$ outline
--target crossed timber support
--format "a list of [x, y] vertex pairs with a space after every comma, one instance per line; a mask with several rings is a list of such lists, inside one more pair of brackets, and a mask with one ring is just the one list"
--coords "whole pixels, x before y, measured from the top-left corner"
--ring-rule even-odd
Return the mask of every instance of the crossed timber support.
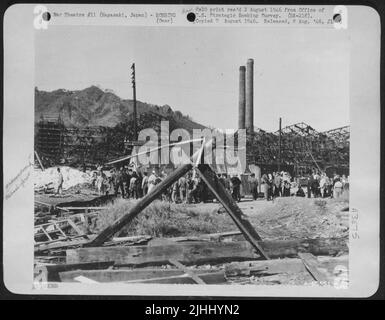
[[[260, 237], [247, 219], [231, 196], [220, 182], [211, 167], [205, 164], [199, 164], [197, 168], [201, 175], [203, 180], [214, 194], [218, 200], [224, 207], [230, 215], [232, 219], [245, 237], [263, 258], [270, 259], [261, 247], [258, 241], [262, 241]], [[128, 224], [144, 209], [153, 201], [158, 198], [167, 188], [193, 168], [193, 164], [189, 163], [180, 167], [172, 173], [159, 184], [148, 194], [143, 198], [126, 214], [105, 229], [92, 241], [84, 245], [86, 247], [100, 246], [123, 227]]]
[[201, 175], [201, 177], [210, 189], [211, 191], [224, 207], [229, 214], [232, 219], [237, 226], [245, 237], [250, 243], [258, 252], [264, 259], [269, 259], [268, 255], [263, 250], [258, 242], [262, 240], [247, 218], [242, 212], [232, 197], [227, 191], [223, 185], [219, 180], [214, 172], [209, 165], [205, 164], [199, 164], [197, 168]]

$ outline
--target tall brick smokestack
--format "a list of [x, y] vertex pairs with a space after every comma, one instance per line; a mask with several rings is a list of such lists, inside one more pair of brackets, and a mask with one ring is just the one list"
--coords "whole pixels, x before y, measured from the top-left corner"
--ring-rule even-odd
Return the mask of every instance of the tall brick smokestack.
[[254, 129], [253, 122], [254, 118], [253, 111], [253, 91], [254, 65], [254, 61], [253, 59], [249, 59], [247, 60], [246, 71], [246, 103], [245, 122], [246, 130], [251, 133], [252, 133]]
[[246, 99], [246, 89], [245, 84], [246, 70], [245, 66], [240, 66], [239, 69], [239, 101], [238, 122], [238, 129], [245, 129], [245, 119]]

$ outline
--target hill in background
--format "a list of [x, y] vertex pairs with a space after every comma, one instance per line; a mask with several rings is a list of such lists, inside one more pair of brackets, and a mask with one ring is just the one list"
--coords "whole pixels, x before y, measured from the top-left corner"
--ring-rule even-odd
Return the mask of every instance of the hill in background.
[[[133, 111], [133, 100], [124, 100], [120, 98], [112, 92], [107, 90], [103, 90], [95, 86], [92, 86], [82, 90], [72, 91], [60, 89], [50, 92], [35, 89], [35, 122], [38, 122], [42, 117], [56, 117], [60, 116], [66, 127], [114, 127], [122, 123], [130, 122]], [[171, 124], [169, 129], [178, 128], [183, 128], [188, 130], [205, 128], [205, 126], [201, 125], [179, 111], [173, 111], [169, 105], [159, 106], [137, 101], [137, 113], [142, 125], [152, 127], [156, 124], [150, 122], [155, 119], [160, 120], [169, 120]], [[144, 129], [142, 126], [138, 125], [139, 129]]]

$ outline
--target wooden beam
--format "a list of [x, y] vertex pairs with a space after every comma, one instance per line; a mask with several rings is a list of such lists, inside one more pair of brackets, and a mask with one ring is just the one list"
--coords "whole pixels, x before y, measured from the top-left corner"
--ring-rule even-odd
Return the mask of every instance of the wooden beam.
[[[67, 263], [75, 263], [105, 261], [114, 261], [119, 265], [130, 265], [134, 266], [147, 265], [155, 265], [168, 264], [170, 259], [174, 259], [186, 265], [206, 263], [219, 263], [223, 262], [262, 259], [261, 255], [254, 251], [255, 249], [248, 241], [235, 241], [233, 242], [183, 242], [165, 245], [153, 246], [102, 247], [71, 249], [67, 251]], [[298, 257], [298, 252], [309, 252], [315, 255], [324, 255], [331, 256], [348, 251], [346, 243], [346, 239], [310, 239], [306, 240], [287, 240], [258, 242], [258, 244], [271, 258]]]
[[[60, 282], [76, 282], [75, 278], [81, 276], [102, 283], [114, 282], [135, 283], [142, 283], [187, 284], [196, 284], [192, 278], [184, 272], [178, 269], [145, 269], [124, 270], [119, 269], [117, 270], [80, 270], [64, 272], [60, 272]], [[195, 273], [205, 284], [214, 284], [225, 283], [226, 281], [224, 272], [216, 270], [212, 271], [201, 271], [196, 270]]]
[[[289, 259], [276, 259], [261, 261], [252, 261], [234, 262], [225, 266], [225, 273], [227, 277], [244, 276], [267, 276], [279, 273], [292, 273], [297, 274], [301, 272], [308, 272], [302, 260], [298, 258], [291, 258]], [[320, 259], [317, 267], [327, 273], [333, 274], [333, 272], [336, 266], [341, 265], [348, 267], [348, 255], [337, 257], [328, 257], [324, 256]]]
[[228, 232], [217, 233], [198, 235], [200, 236], [185, 236], [179, 237], [167, 238], [168, 241], [178, 242], [191, 241], [214, 241], [212, 240], [218, 241], [222, 238], [240, 235], [242, 235], [242, 231], [230, 231]]
[[41, 252], [48, 250], [63, 250], [67, 249], [71, 247], [83, 246], [85, 244], [90, 242], [90, 240], [86, 238], [85, 240], [83, 236], [75, 236], [67, 240], [59, 239], [56, 240], [52, 243], [47, 243], [47, 242], [39, 244], [35, 244], [34, 248], [34, 252], [36, 253]]
[[218, 263], [227, 261], [246, 260], [251, 260], [259, 257], [254, 251], [253, 247], [245, 240], [240, 242], [232, 242], [224, 243], [216, 242], [210, 243], [206, 242], [182, 243], [177, 243], [170, 245], [152, 246], [106, 247], [83, 248], [67, 250], [67, 263], [76, 263], [106, 261], [115, 261], [115, 265], [150, 266], [168, 264], [171, 259], [176, 260], [187, 265], [209, 263]]
[[175, 276], [179, 276], [184, 274], [184, 272], [180, 270], [176, 269], [167, 269], [153, 268], [149, 269], [143, 268], [138, 269], [134, 269], [130, 270], [124, 269], [117, 269], [95, 270], [80, 270], [64, 271], [59, 273], [61, 283], [62, 282], [74, 282], [74, 278], [78, 276], [84, 276], [99, 282], [114, 282], [131, 281], [140, 279], [144, 280], [154, 278], [158, 278]]
[[205, 284], [205, 282], [198, 276], [192, 271], [178, 261], [173, 259], [169, 259], [170, 263], [172, 264], [189, 276], [198, 284]]
[[225, 273], [227, 277], [246, 276], [266, 276], [275, 274], [280, 273], [293, 273], [306, 272], [306, 268], [300, 259], [293, 258], [291, 259], [277, 259], [258, 261], [238, 262], [234, 262], [230, 264], [225, 267]]
[[59, 273], [77, 270], [91, 270], [106, 269], [115, 263], [112, 261], [105, 262], [88, 263], [74, 264], [67, 264], [49, 265], [37, 266], [34, 270], [34, 274], [44, 274], [44, 278], [50, 281], [56, 282], [61, 281], [60, 278]]
[[347, 243], [348, 239], [344, 238], [321, 238], [317, 239], [291, 240], [280, 240], [264, 241], [259, 243], [263, 248], [269, 255], [272, 258], [283, 258], [287, 257], [294, 258], [298, 257], [298, 253], [303, 252], [308, 252], [314, 255], [335, 256], [341, 253], [348, 253], [348, 248]]
[[102, 244], [111, 237], [122, 228], [129, 223], [144, 209], [153, 201], [159, 197], [163, 192], [165, 190], [173, 184], [173, 183], [192, 169], [192, 163], [183, 165], [174, 171], [160, 183], [154, 187], [154, 189], [144, 197], [135, 204], [135, 205], [129, 212], [118, 219], [111, 225], [106, 228], [92, 241], [85, 246], [89, 247], [98, 246]]
[[[194, 280], [186, 274], [184, 274], [179, 276], [167, 277], [151, 279], [144, 280], [140, 279], [138, 280], [124, 282], [126, 283], [145, 283], [168, 284], [196, 284]], [[202, 274], [198, 273], [199, 277], [207, 284], [217, 284], [226, 283], [226, 279], [223, 271], [218, 272], [210, 272]]]
[[35, 154], [39, 163], [39, 164], [41, 167], [42, 171], [46, 170], [45, 169], [43, 165], [37, 152], [35, 150]]
[[107, 207], [55, 207], [58, 209], [67, 211], [80, 210], [104, 210], [109, 208]]
[[320, 271], [319, 266], [320, 268], [321, 264], [316, 258], [316, 257], [309, 253], [299, 253], [298, 255], [302, 261], [306, 268], [306, 269], [316, 281], [320, 283], [321, 285], [329, 283], [329, 279], [328, 275], [324, 272]]
[[269, 259], [269, 256], [265, 252], [258, 242], [262, 239], [255, 230], [247, 218], [242, 212], [232, 197], [227, 191], [223, 185], [219, 180], [215, 172], [211, 169], [209, 165], [205, 164], [199, 164], [197, 168], [200, 173], [202, 178], [209, 188], [227, 211], [234, 222], [246, 238], [264, 259]]

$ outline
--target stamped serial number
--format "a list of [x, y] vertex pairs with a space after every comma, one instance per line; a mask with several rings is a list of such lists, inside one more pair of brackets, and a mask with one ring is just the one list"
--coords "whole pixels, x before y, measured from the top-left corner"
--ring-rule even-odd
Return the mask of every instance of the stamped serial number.
[[189, 305], [189, 314], [192, 315], [196, 316], [205, 315], [239, 315], [239, 305], [236, 304], [232, 305], [201, 305], [197, 304], [199, 305]]

